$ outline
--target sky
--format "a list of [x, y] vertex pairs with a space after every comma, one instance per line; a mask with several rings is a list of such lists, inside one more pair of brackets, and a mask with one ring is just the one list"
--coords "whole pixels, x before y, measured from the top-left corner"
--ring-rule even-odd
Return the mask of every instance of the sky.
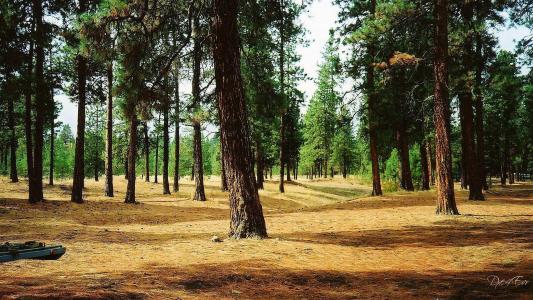
[[[321, 55], [328, 39], [330, 29], [336, 26], [336, 21], [339, 10], [330, 0], [315, 0], [310, 6], [305, 14], [299, 19], [307, 30], [309, 43], [307, 46], [300, 46], [296, 49], [301, 56], [301, 60], [300, 64], [310, 79], [300, 83], [299, 88], [306, 93], [306, 101], [311, 97], [316, 88], [315, 80], [318, 74], [318, 65], [321, 60]], [[500, 44], [500, 48], [509, 51], [513, 51], [518, 40], [530, 33], [526, 27], [511, 28], [504, 26], [495, 32]], [[70, 100], [70, 98], [64, 95], [56, 95], [56, 99], [61, 102], [63, 108], [59, 115], [58, 120], [62, 122], [70, 125], [75, 134], [77, 114], [77, 105]]]

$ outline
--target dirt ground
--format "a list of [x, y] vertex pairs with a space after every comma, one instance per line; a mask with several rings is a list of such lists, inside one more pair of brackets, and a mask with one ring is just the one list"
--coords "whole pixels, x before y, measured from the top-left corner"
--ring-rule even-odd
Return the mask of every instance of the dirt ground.
[[[533, 184], [518, 184], [503, 188], [495, 185], [482, 203], [465, 200], [466, 192], [458, 191], [458, 205], [461, 215], [452, 217], [434, 216], [435, 192], [394, 193], [381, 197], [368, 197], [369, 189], [352, 180], [334, 179], [315, 181], [302, 180], [288, 184], [284, 195], [277, 192], [276, 182], [267, 182], [265, 191], [260, 192], [270, 238], [263, 240], [226, 240], [229, 221], [227, 195], [219, 190], [217, 179], [207, 179], [206, 202], [192, 202], [192, 182], [184, 181], [180, 193], [163, 196], [161, 184], [146, 183], [138, 179], [137, 195], [140, 205], [123, 204], [126, 181], [118, 175], [115, 179], [116, 198], [103, 197], [103, 182], [86, 181], [85, 204], [70, 203], [70, 181], [60, 181], [54, 186], [45, 188], [46, 203], [31, 205], [26, 201], [27, 182], [9, 183], [7, 178], [0, 178], [0, 242], [36, 240], [51, 244], [59, 243], [67, 247], [67, 253], [57, 261], [22, 260], [0, 264], [0, 299], [307, 299], [533, 299]], [[210, 241], [215, 234], [224, 240], [219, 243]]]

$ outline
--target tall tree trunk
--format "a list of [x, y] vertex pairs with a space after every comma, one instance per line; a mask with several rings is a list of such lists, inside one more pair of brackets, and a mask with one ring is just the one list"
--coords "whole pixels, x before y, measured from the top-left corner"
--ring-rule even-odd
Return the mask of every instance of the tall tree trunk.
[[465, 127], [464, 106], [464, 101], [460, 101], [460, 110], [459, 114], [460, 118], [460, 125], [462, 129], [461, 132], [461, 154], [460, 169], [461, 173], [460, 182], [461, 189], [468, 189], [468, 168], [467, 164], [468, 156], [468, 152], [466, 142], [465, 131], [463, 128]]
[[234, 238], [267, 237], [267, 232], [252, 167], [252, 159], [248, 121], [240, 68], [239, 36], [237, 23], [238, 1], [215, 0], [213, 24], [214, 38], [213, 52], [215, 68], [217, 102], [221, 113], [221, 132], [223, 144], [222, 148], [226, 173], [228, 178], [231, 219], [229, 236]]
[[[379, 165], [377, 149], [377, 145], [376, 122], [374, 119], [374, 109], [377, 98], [374, 83], [374, 68], [372, 63], [375, 55], [375, 49], [374, 45], [370, 43], [367, 50], [370, 61], [367, 66], [367, 81], [368, 111], [369, 135], [370, 152], [371, 156], [373, 185], [372, 194], [374, 196], [378, 196], [382, 195], [381, 183], [379, 169]], [[376, 0], [370, 0], [370, 15], [375, 15]]]
[[[33, 178], [33, 152], [32, 129], [32, 124], [31, 126], [32, 119], [31, 115], [32, 107], [32, 82], [33, 60], [34, 44], [33, 39], [30, 39], [29, 49], [27, 59], [26, 82], [26, 88], [24, 89], [25, 95], [25, 107], [24, 118], [25, 132], [27, 164], [27, 176], [29, 183], [29, 198], [31, 203], [33, 197], [33, 190], [32, 186]], [[31, 32], [33, 35], [35, 23], [35, 19], [32, 19], [32, 28]]]
[[148, 128], [147, 121], [143, 121], [144, 145], [144, 149], [145, 169], [145, 182], [150, 182], [150, 161], [149, 152], [149, 141]]
[[328, 168], [328, 161], [326, 158], [324, 161], [324, 178], [327, 178]]
[[[162, 174], [163, 178], [163, 194], [170, 194], [169, 179], [169, 171], [168, 173], [169, 165], [169, 150], [170, 144], [169, 139], [170, 141], [169, 134], [169, 99], [168, 95], [165, 95], [165, 99], [163, 107], [163, 170]], [[166, 83], [165, 86], [166, 88]]]
[[463, 111], [463, 116], [464, 120], [462, 128], [466, 157], [466, 163], [469, 191], [469, 200], [485, 200], [482, 191], [482, 182], [480, 176], [478, 161], [475, 148], [473, 103], [472, 94], [473, 83], [470, 75], [474, 70], [474, 60], [473, 37], [470, 33], [474, 31], [473, 16], [474, 1], [466, 1], [461, 8], [461, 13], [469, 31], [465, 38], [464, 45], [463, 44], [465, 54], [463, 55], [464, 79], [460, 81], [462, 89], [459, 94], [459, 99], [461, 103], [460, 107]]
[[473, 121], [472, 98], [471, 92], [466, 92], [461, 96], [459, 97], [461, 102], [465, 104], [460, 106], [464, 109], [464, 120], [462, 129], [465, 149], [464, 147], [466, 161], [463, 167], [466, 167], [467, 180], [469, 189], [469, 200], [484, 200], [484, 197], [482, 193], [482, 183], [479, 174], [479, 165], [478, 167], [474, 141], [474, 130]]
[[206, 200], [204, 188], [203, 175], [203, 163], [201, 131], [200, 123], [196, 120], [193, 121], [194, 137], [194, 150], [195, 156], [194, 162], [195, 184], [195, 192], [193, 200], [202, 201]]
[[132, 114], [129, 119], [129, 140], [127, 160], [128, 162], [127, 174], [128, 180], [125, 201], [125, 203], [136, 203], [135, 187], [136, 181], [136, 164], [137, 142], [137, 128], [138, 124], [136, 112], [132, 112]]
[[[193, 137], [194, 159], [193, 174], [195, 182], [195, 192], [193, 200], [202, 201], [206, 200], [203, 181], [203, 167], [202, 144], [200, 120], [196, 119], [197, 116], [193, 116], [192, 122], [193, 124]], [[193, 107], [199, 107], [200, 103], [200, 79], [201, 71], [202, 49], [200, 37], [196, 36], [193, 43], [193, 66], [192, 87]], [[199, 27], [199, 18], [196, 16], [193, 24], [195, 29]]]
[[421, 189], [424, 190], [429, 190], [430, 186], [430, 168], [428, 162], [428, 157], [426, 143], [422, 141], [419, 146], [421, 165], [421, 174], [422, 180]]
[[[78, 203], [82, 203], [83, 201], [82, 194], [84, 186], [84, 154], [85, 132], [85, 117], [86, 91], [87, 69], [87, 59], [80, 54], [78, 54], [76, 59], [77, 71], [78, 112], [77, 121], [77, 126], [74, 168], [71, 201]], [[83, 14], [86, 10], [86, 5], [85, 0], [79, 0], [79, 15]]]
[[[10, 176], [11, 182], [18, 182], [18, 176], [16, 162], [16, 155], [17, 143], [15, 126], [14, 113], [14, 108], [13, 97], [15, 96], [8, 92], [7, 98], [8, 96], [8, 121], [10, 133]], [[10, 78], [9, 76], [6, 76], [6, 85], [11, 85]], [[12, 91], [11, 86], [9, 86], [9, 90]]]
[[[50, 135], [50, 154], [49, 173], [49, 185], [54, 185], [54, 171], [55, 151], [55, 123], [53, 109], [52, 112], [51, 124]], [[52, 103], [54, 103], [53, 96], [53, 89], [52, 92]]]
[[35, 50], [36, 55], [35, 76], [36, 85], [35, 106], [36, 110], [35, 119], [33, 163], [32, 177], [30, 180], [30, 202], [34, 203], [43, 201], [43, 187], [42, 183], [43, 173], [43, 145], [44, 141], [43, 134], [45, 107], [45, 103], [48, 97], [46, 94], [46, 87], [44, 75], [44, 52], [45, 34], [43, 20], [43, 13], [42, 2], [37, 0], [33, 0], [33, 9], [35, 25], [36, 25], [35, 42], [36, 49]]
[[180, 145], [180, 137], [179, 133], [180, 125], [180, 108], [179, 85], [179, 66], [176, 71], [175, 80], [175, 134], [174, 138], [175, 140], [175, 150], [174, 173], [174, 177], [173, 188], [174, 192], [179, 192], [179, 181], [180, 177], [179, 162], [180, 153], [179, 149]]
[[[283, 105], [285, 105], [285, 84], [284, 79], [285, 73], [284, 69], [285, 57], [285, 51], [284, 47], [285, 41], [284, 15], [285, 11], [285, 4], [284, 0], [281, 0], [280, 7], [281, 12], [280, 13], [281, 18], [279, 31], [280, 37], [280, 46], [279, 53], [280, 59], [279, 63], [280, 71], [280, 89], [282, 100]], [[282, 110], [280, 120], [280, 154], [279, 158], [280, 170], [280, 177], [279, 190], [281, 193], [285, 193], [284, 184], [284, 172], [286, 156], [285, 153], [286, 149], [285, 148], [286, 139], [285, 135], [286, 129], [286, 112]]]
[[[156, 136], [155, 155], [154, 177], [154, 183], [158, 183], [159, 165], [159, 133], [157, 132]], [[157, 127], [159, 127], [161, 118], [161, 114], [158, 115]]]
[[113, 141], [113, 99], [112, 95], [113, 79], [113, 62], [108, 63], [106, 72], [107, 78], [107, 85], [108, 89], [107, 92], [106, 119], [106, 141], [105, 148], [106, 146], [105, 159], [105, 196], [114, 197], [113, 176], [113, 167], [112, 169], [113, 153], [112, 149]]
[[476, 67], [476, 76], [474, 89], [475, 99], [475, 113], [476, 111], [475, 120], [476, 144], [477, 158], [482, 188], [487, 191], [489, 185], [487, 184], [485, 167], [484, 140], [483, 115], [483, 96], [481, 91], [482, 77], [482, 73], [484, 66], [484, 62], [482, 58], [482, 45], [481, 36], [478, 32], [476, 35], [476, 56], [478, 60]]
[[[159, 164], [159, 133], [157, 133], [156, 136], [155, 155], [155, 164], [154, 179], [154, 183], [158, 183]], [[158, 123], [159, 124], [160, 122], [160, 118], [159, 116]]]
[[448, 0], [435, 0], [434, 15], [435, 13], [434, 62], [434, 75], [435, 79], [434, 98], [434, 112], [436, 155], [437, 191], [437, 197], [436, 214], [456, 215], [459, 214], [455, 200], [452, 173], [452, 162], [450, 142], [450, 107], [448, 91], [448, 68], [447, 64], [448, 56]]
[[398, 126], [396, 133], [397, 147], [400, 160], [401, 168], [401, 188], [410, 191], [414, 190], [412, 179], [412, 175], [410, 167], [409, 155], [409, 151], [407, 138], [407, 134], [405, 130], [405, 127], [402, 120]]
[[257, 177], [256, 175], [257, 184], [257, 188], [260, 189], [264, 189], [263, 178], [264, 168], [264, 164], [261, 150], [260, 146], [261, 147], [259, 139], [256, 139], [255, 143], [256, 143], [255, 151], [256, 169]]

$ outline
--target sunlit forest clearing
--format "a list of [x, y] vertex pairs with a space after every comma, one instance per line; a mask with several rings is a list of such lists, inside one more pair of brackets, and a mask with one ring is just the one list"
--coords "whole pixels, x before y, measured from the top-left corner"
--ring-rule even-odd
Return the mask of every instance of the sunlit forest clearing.
[[[434, 191], [392, 193], [381, 197], [368, 197], [368, 188], [357, 184], [355, 179], [301, 180], [287, 185], [285, 195], [278, 192], [276, 182], [267, 181], [260, 194], [270, 238], [259, 242], [255, 240], [235, 240], [226, 238], [229, 210], [226, 193], [220, 192], [218, 179], [206, 180], [206, 194], [210, 200], [205, 202], [190, 201], [193, 183], [184, 181], [178, 195], [160, 195], [160, 184], [140, 182], [138, 186], [139, 205], [124, 206], [120, 197], [111, 199], [101, 195], [102, 183], [86, 180], [87, 202], [82, 206], [70, 202], [70, 181], [62, 181], [51, 187], [44, 187], [50, 199], [37, 207], [24, 201], [27, 186], [24, 182], [13, 184], [2, 178], [0, 194], [0, 231], [6, 240], [24, 240], [38, 238], [47, 241], [60, 241], [69, 249], [60, 261], [19, 260], [2, 267], [0, 294], [19, 299], [30, 295], [37, 298], [58, 297], [81, 299], [157, 298], [161, 299], [190, 298], [238, 299], [277, 298], [321, 299], [334, 298], [348, 299], [391, 298], [401, 299], [476, 298], [528, 299], [531, 294], [531, 286], [496, 289], [488, 284], [487, 277], [496, 273], [500, 278], [532, 275], [533, 185], [521, 183], [504, 188], [496, 187], [486, 194], [487, 200], [483, 202], [468, 202], [466, 192], [457, 194], [462, 216], [434, 217]], [[125, 191], [125, 179], [115, 176], [117, 195]], [[213, 235], [220, 237], [223, 242], [212, 242]]]
[[533, 0], [109, 0], [0, 0], [0, 299], [528, 299], [533, 298]]

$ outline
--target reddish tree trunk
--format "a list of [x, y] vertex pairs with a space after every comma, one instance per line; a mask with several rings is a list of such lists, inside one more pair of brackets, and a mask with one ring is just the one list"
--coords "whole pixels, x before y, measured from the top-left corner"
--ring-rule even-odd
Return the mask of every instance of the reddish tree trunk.
[[222, 148], [226, 173], [228, 181], [231, 216], [230, 237], [237, 238], [257, 237], [262, 238], [267, 236], [266, 227], [258, 194], [252, 166], [252, 160], [247, 113], [240, 71], [240, 64], [239, 39], [237, 21], [238, 1], [214, 0], [213, 32], [214, 36], [213, 54], [214, 58], [217, 96], [221, 119], [220, 125], [223, 144]]
[[433, 153], [431, 145], [431, 142], [427, 142], [426, 144], [427, 152], [427, 162], [428, 170], [430, 178], [430, 185], [435, 185], [435, 181], [434, 168], [435, 170], [434, 164]]
[[[220, 156], [221, 162], [221, 191], [224, 191], [222, 192], [228, 191], [228, 187], [226, 174], [224, 160], [222, 153], [222, 149], [221, 152], [221, 158]], [[222, 148], [222, 144], [221, 142], [221, 146]]]
[[113, 79], [113, 64], [111, 61], [107, 66], [107, 84], [108, 88], [107, 92], [106, 123], [106, 141], [105, 148], [106, 146], [105, 159], [105, 195], [109, 197], [114, 197], [113, 176], [113, 169], [112, 165], [113, 157], [113, 150], [112, 152], [113, 144], [113, 99], [112, 95]]
[[[461, 127], [463, 142], [463, 155], [464, 163], [463, 165], [466, 169], [467, 179], [467, 183], [469, 187], [469, 200], [485, 200], [482, 191], [482, 183], [479, 174], [479, 169], [475, 146], [474, 135], [474, 125], [473, 104], [472, 93], [473, 83], [470, 75], [474, 66], [473, 62], [474, 58], [473, 43], [473, 39], [471, 34], [467, 34], [463, 43], [464, 52], [463, 59], [464, 77], [460, 82], [460, 87], [459, 96], [462, 119]], [[464, 2], [461, 8], [461, 14], [468, 30], [472, 32], [474, 26], [472, 21], [473, 15], [473, 2]]]
[[260, 148], [261, 147], [260, 142], [259, 140], [256, 140], [255, 155], [256, 167], [257, 177], [256, 175], [257, 184], [257, 188], [260, 189], [264, 189], [263, 178], [264, 169], [263, 164], [263, 159]]
[[434, 14], [435, 18], [434, 57], [434, 75], [435, 79], [434, 98], [434, 120], [436, 133], [435, 137], [435, 141], [437, 184], [437, 198], [436, 213], [440, 214], [455, 215], [459, 214], [456, 206], [454, 192], [452, 173], [452, 163], [450, 141], [450, 108], [448, 90], [448, 68], [447, 64], [448, 56], [448, 0], [435, 0]]

